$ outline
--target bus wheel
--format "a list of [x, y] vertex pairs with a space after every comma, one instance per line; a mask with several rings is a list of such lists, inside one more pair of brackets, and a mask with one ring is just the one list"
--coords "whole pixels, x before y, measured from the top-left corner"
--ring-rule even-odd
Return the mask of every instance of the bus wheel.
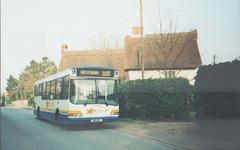
[[55, 113], [55, 120], [58, 126], [59, 125], [60, 125], [59, 110], [58, 108]]
[[40, 119], [40, 108], [38, 106], [37, 113], [37, 119]]

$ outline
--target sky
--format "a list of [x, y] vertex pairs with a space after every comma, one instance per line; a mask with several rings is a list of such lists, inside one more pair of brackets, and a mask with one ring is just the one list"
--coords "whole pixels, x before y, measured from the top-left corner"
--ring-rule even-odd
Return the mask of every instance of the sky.
[[[91, 49], [91, 39], [95, 38], [101, 34], [113, 34], [123, 39], [127, 35], [131, 35], [133, 26], [140, 26], [140, 7], [139, 0], [20, 0], [1, 0], [1, 91], [4, 92], [7, 84], [7, 79], [11, 75], [18, 79], [24, 68], [33, 60], [40, 62], [42, 58], [46, 56], [58, 66], [61, 59], [61, 44], [68, 44], [68, 50], [84, 50]], [[197, 28], [198, 34], [198, 44], [201, 57], [203, 64], [206, 65], [213, 63], [213, 57], [215, 54], [217, 63], [231, 61], [240, 56], [240, 1], [238, 0], [149, 0], [143, 0], [143, 25], [145, 34], [154, 34], [159, 25], [159, 18], [162, 18], [165, 28], [169, 27], [169, 19], [174, 23], [177, 19], [177, 32], [186, 32]]]

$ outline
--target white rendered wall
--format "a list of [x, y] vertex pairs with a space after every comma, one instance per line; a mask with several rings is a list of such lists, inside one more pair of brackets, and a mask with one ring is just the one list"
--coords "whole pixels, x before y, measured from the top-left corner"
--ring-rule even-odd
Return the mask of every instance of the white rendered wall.
[[[195, 75], [196, 77], [197, 69], [193, 69], [195, 70], [172, 70], [176, 72], [175, 73], [176, 77], [180, 77], [187, 78], [192, 86], [193, 85], [194, 85], [195, 80], [194, 79]], [[151, 70], [146, 70], [145, 69], [144, 74], [145, 79], [152, 78], [154, 79], [159, 78], [164, 78], [163, 71]], [[129, 73], [129, 79], [132, 80], [141, 79], [141, 71], [131, 71], [127, 72]]]

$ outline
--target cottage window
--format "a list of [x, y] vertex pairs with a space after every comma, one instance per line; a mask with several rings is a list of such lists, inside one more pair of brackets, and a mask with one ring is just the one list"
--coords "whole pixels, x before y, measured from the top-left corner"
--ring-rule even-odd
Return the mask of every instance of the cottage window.
[[168, 78], [175, 77], [177, 77], [175, 75], [175, 71], [171, 70], [167, 72], [167, 76]]

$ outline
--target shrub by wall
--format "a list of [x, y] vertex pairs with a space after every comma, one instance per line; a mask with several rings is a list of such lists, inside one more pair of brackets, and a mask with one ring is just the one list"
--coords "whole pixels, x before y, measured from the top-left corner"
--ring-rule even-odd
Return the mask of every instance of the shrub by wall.
[[141, 119], [149, 119], [153, 120], [159, 119], [164, 120], [181, 119], [185, 119], [186, 115], [186, 111], [187, 103], [190, 97], [190, 89], [189, 80], [182, 78], [165, 78], [163, 79], [154, 79], [138, 80], [121, 82], [119, 85], [120, 112], [120, 116]]
[[236, 61], [224, 63], [213, 65], [204, 66], [200, 67], [197, 73], [194, 90], [194, 109], [196, 112], [196, 117], [199, 119], [217, 119], [236, 118], [240, 118], [240, 61]]

